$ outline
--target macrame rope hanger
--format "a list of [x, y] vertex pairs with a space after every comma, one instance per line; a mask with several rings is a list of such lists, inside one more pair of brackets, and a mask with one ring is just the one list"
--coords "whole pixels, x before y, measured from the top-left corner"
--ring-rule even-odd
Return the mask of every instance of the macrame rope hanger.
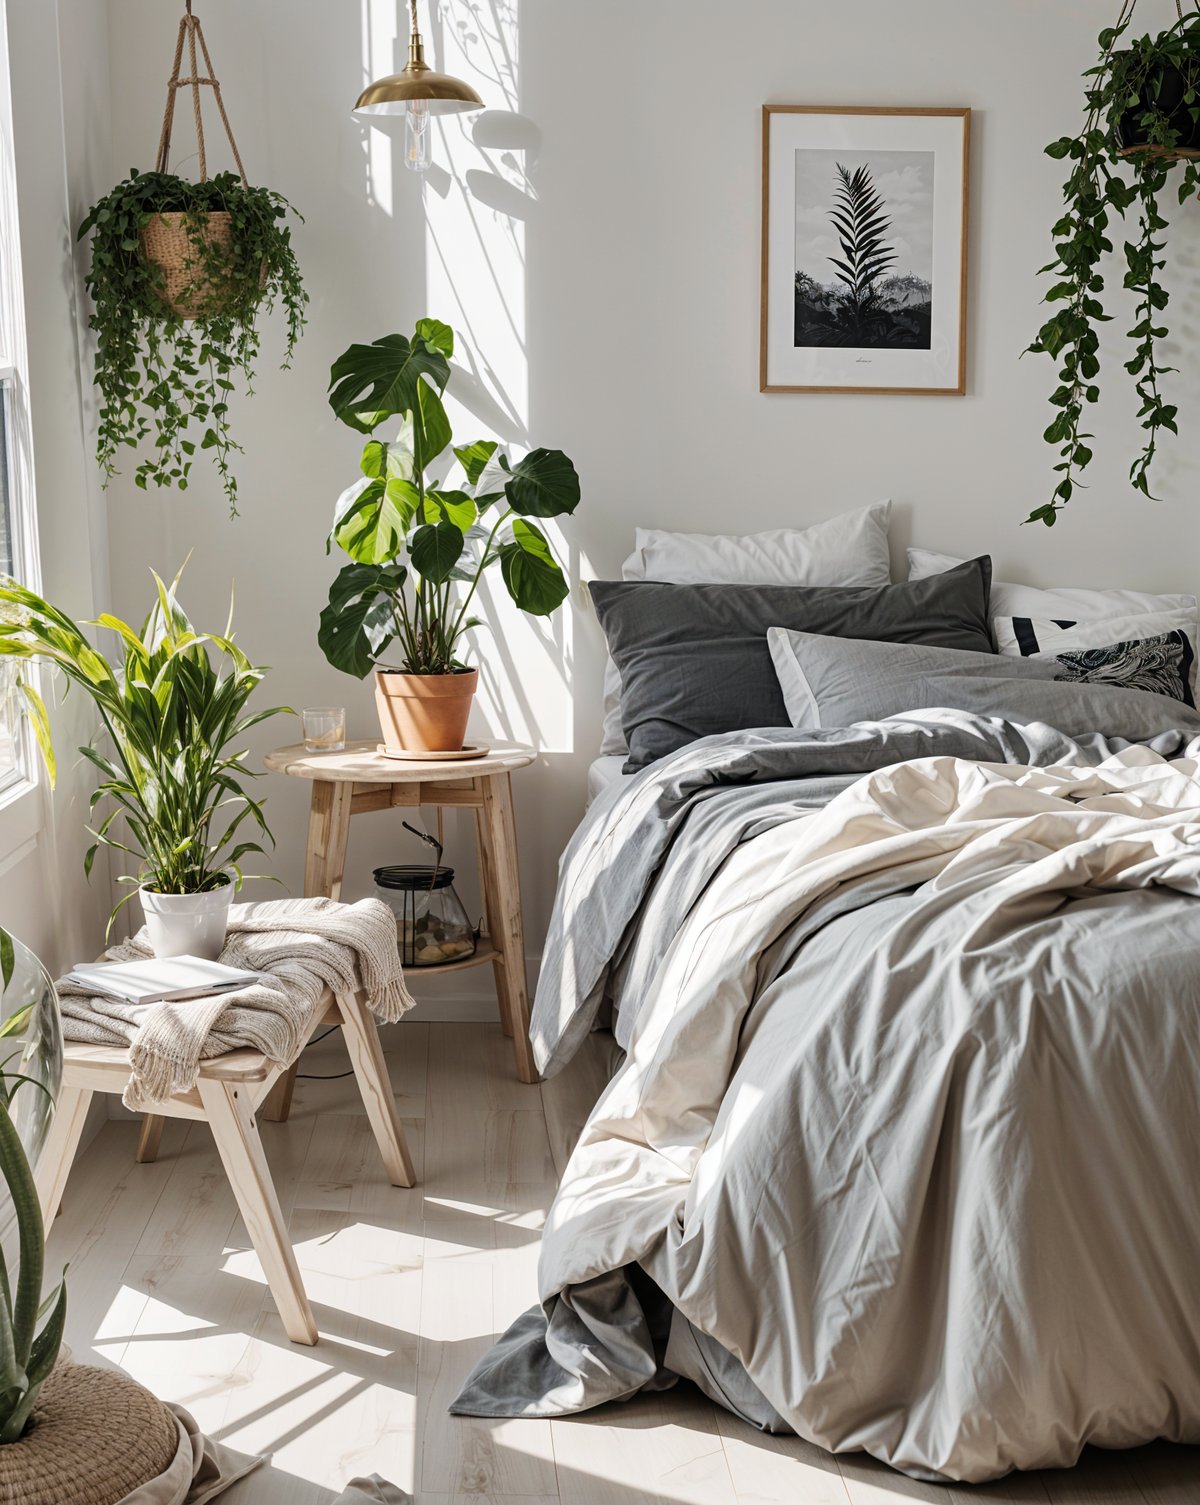
[[[1118, 28], [1131, 16], [1136, 4], [1136, 0], [1123, 0], [1120, 14], [1117, 23]], [[1183, 20], [1182, 0], [1175, 0], [1175, 6], [1179, 21]]]
[[[186, 10], [180, 21], [172, 70], [169, 81], [155, 169], [161, 173], [169, 172], [169, 161], [176, 97], [181, 88], [191, 88], [194, 122], [198, 148], [199, 181], [207, 181], [206, 147], [201, 106], [201, 87], [210, 87], [243, 185], [249, 187], [248, 179], [230, 123], [199, 19], [192, 12], [192, 0], [185, 0]], [[181, 76], [185, 42], [188, 50], [189, 76]], [[197, 61], [198, 44], [207, 74], [201, 75]]]

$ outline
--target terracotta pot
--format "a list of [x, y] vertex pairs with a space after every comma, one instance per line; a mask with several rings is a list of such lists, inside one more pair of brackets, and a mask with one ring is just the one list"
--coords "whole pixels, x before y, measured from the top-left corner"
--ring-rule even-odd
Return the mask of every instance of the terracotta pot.
[[415, 751], [459, 751], [463, 745], [471, 706], [478, 682], [478, 671], [474, 669], [460, 673], [437, 675], [416, 675], [388, 670], [375, 670], [376, 701], [384, 743], [389, 749]]

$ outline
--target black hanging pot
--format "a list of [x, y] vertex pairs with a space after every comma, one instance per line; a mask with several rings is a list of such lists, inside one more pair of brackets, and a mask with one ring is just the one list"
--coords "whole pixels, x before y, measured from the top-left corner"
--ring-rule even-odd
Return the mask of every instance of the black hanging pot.
[[[1120, 113], [1115, 124], [1115, 136], [1120, 149], [1131, 149], [1150, 145], [1149, 135], [1142, 118], [1149, 109], [1160, 110], [1167, 116], [1172, 129], [1178, 133], [1177, 149], [1200, 149], [1200, 123], [1193, 119], [1192, 109], [1200, 107], [1200, 91], [1190, 106], [1183, 102], [1189, 86], [1185, 76], [1175, 64], [1169, 62], [1146, 78], [1139, 91], [1139, 103]], [[1127, 54], [1118, 54], [1114, 61], [1118, 61]]]

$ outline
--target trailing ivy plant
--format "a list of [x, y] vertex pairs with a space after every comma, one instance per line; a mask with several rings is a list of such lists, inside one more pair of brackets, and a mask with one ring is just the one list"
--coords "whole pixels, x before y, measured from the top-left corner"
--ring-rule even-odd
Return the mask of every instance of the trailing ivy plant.
[[[228, 403], [240, 386], [250, 393], [260, 348], [260, 322], [279, 303], [286, 317], [286, 368], [303, 326], [307, 300], [286, 220], [291, 205], [270, 188], [247, 186], [230, 171], [200, 183], [136, 169], [91, 208], [77, 233], [93, 235], [87, 286], [95, 305], [89, 323], [97, 338], [94, 379], [99, 390], [98, 459], [106, 486], [116, 472], [120, 449], [153, 443], [135, 471], [136, 485], [187, 487], [195, 449], [211, 450], [233, 515], [237, 513], [237, 484], [230, 457], [241, 448], [232, 437]], [[156, 213], [184, 212], [190, 250], [187, 285], [178, 301], [199, 305], [198, 316], [185, 321], [163, 300], [164, 273], [143, 254], [141, 235]], [[220, 210], [231, 215], [232, 238], [227, 246], [205, 235], [209, 215]]]
[[1200, 161], [1177, 156], [1178, 148], [1192, 146], [1200, 119], [1200, 10], [1183, 15], [1169, 30], [1157, 36], [1127, 37], [1135, 0], [1124, 0], [1116, 25], [1100, 32], [1101, 62], [1084, 73], [1086, 113], [1080, 133], [1050, 142], [1045, 153], [1071, 163], [1063, 191], [1065, 211], [1053, 227], [1055, 257], [1039, 271], [1055, 279], [1044, 300], [1055, 308], [1028, 349], [1058, 361], [1059, 384], [1050, 399], [1056, 413], [1043, 438], [1059, 450], [1058, 479], [1050, 501], [1032, 511], [1029, 518], [1052, 526], [1093, 456], [1084, 414], [1099, 398], [1100, 359], [1098, 325], [1113, 317], [1104, 308], [1105, 258], [1114, 248], [1109, 233], [1113, 216], [1135, 224], [1123, 243], [1123, 287], [1135, 296], [1136, 312], [1128, 335], [1133, 347], [1124, 367], [1134, 379], [1145, 441], [1129, 472], [1133, 487], [1150, 497], [1149, 478], [1162, 430], [1177, 433], [1177, 408], [1165, 397], [1161, 379], [1173, 369], [1160, 363], [1158, 342], [1168, 334], [1161, 318], [1169, 300], [1162, 278], [1167, 221], [1160, 211], [1160, 198], [1177, 167], [1179, 203], [1195, 195], [1200, 184]]
[[[573, 513], [581, 497], [575, 465], [560, 451], [537, 448], [515, 462], [491, 439], [452, 448], [452, 430], [440, 398], [449, 379], [455, 336], [446, 324], [426, 317], [418, 322], [411, 340], [394, 333], [367, 345], [351, 345], [332, 367], [329, 400], [336, 417], [368, 438], [360, 460], [361, 477], [340, 496], [326, 550], [335, 542], [350, 559], [335, 579], [320, 619], [318, 642], [332, 666], [362, 679], [395, 640], [403, 673], [439, 675], [462, 672], [461, 638], [480, 621], [468, 613], [484, 571], [497, 563], [510, 598], [530, 615], [550, 615], [564, 601], [569, 589], [545, 535], [533, 520]], [[375, 431], [390, 418], [401, 420], [392, 440], [375, 438]]]

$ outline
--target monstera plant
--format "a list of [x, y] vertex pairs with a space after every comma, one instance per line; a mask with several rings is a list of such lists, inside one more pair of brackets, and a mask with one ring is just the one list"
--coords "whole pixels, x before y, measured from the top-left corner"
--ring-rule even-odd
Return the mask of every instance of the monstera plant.
[[[454, 337], [449, 326], [429, 318], [420, 320], [411, 339], [393, 333], [369, 345], [353, 344], [332, 367], [329, 400], [338, 419], [368, 437], [360, 461], [361, 476], [340, 496], [326, 548], [336, 544], [350, 559], [334, 581], [319, 623], [318, 642], [332, 666], [362, 679], [375, 667], [376, 696], [385, 743], [394, 750], [460, 750], [478, 673], [464, 661], [464, 635], [480, 621], [470, 613], [484, 572], [496, 566], [509, 595], [522, 610], [538, 617], [552, 614], [568, 594], [568, 585], [539, 521], [572, 513], [580, 500], [580, 484], [573, 463], [560, 451], [537, 448], [515, 461], [492, 439], [455, 447], [442, 399], [450, 374]], [[379, 664], [394, 646], [395, 664]], [[376, 435], [388, 423], [390, 438]]]

